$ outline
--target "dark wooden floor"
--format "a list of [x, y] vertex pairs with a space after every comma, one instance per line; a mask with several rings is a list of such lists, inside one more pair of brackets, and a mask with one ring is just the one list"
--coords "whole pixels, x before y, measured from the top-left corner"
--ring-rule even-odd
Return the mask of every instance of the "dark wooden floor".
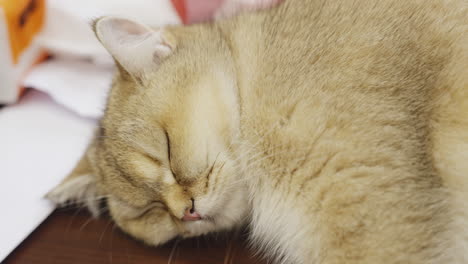
[[63, 209], [55, 212], [14, 251], [3, 263], [8, 264], [65, 264], [107, 264], [127, 264], [136, 263], [140, 264], [149, 263], [154, 264], [165, 263], [189, 264], [193, 263], [202, 264], [231, 264], [235, 263], [256, 264], [267, 263], [254, 259], [246, 248], [244, 240], [245, 235], [240, 235], [235, 240], [233, 234], [220, 234], [215, 236], [172, 242], [159, 248], [148, 247], [124, 234], [106, 217], [98, 219], [92, 219], [88, 213], [69, 209]]

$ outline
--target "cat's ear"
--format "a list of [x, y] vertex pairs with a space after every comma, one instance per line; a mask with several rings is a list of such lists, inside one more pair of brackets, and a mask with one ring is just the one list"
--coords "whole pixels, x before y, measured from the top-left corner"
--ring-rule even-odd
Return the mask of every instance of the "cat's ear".
[[114, 58], [119, 65], [129, 74], [136, 77], [141, 77], [145, 70], [151, 69], [157, 66], [161, 61], [175, 50], [176, 46], [175, 38], [166, 30], [162, 28], [154, 29], [134, 21], [123, 18], [113, 17], [104, 17], [95, 21], [93, 27], [97, 37], [103, 45]]
[[47, 193], [45, 197], [53, 202], [58, 206], [74, 205], [77, 204], [86, 206], [92, 214], [95, 217], [99, 215], [100, 198], [104, 194], [98, 189], [97, 182], [97, 178], [93, 171], [89, 153], [92, 147], [91, 144], [87, 151], [69, 175], [59, 184], [48, 193]]

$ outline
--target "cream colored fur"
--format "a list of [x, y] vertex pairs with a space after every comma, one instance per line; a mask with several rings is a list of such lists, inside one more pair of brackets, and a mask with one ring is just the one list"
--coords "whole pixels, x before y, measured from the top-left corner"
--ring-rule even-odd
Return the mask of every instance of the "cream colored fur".
[[[48, 196], [57, 202], [80, 199], [89, 201], [97, 195], [105, 195], [113, 219], [123, 230], [149, 244], [158, 245], [177, 236], [188, 237], [249, 224], [253, 243], [266, 255], [279, 263], [358, 263], [362, 264], [389, 263], [468, 263], [468, 8], [465, 0], [403, 0], [367, 1], [287, 0], [276, 8], [210, 24], [153, 29], [121, 18], [102, 18], [95, 23], [96, 35], [114, 57], [119, 66], [105, 114], [95, 139], [75, 171]], [[182, 221], [183, 213], [192, 206], [191, 198], [203, 219], [195, 222]], [[90, 188], [95, 191], [84, 191], [79, 188]]]

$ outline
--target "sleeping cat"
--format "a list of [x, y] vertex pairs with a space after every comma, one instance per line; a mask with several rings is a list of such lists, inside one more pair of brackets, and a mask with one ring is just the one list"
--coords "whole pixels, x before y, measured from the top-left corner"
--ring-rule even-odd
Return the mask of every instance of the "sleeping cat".
[[468, 263], [468, 6], [466, 0], [334, 0], [287, 0], [274, 8], [212, 23], [185, 27], [175, 26], [154, 29], [122, 18], [104, 17], [94, 23], [95, 34], [115, 59], [118, 69], [100, 127], [86, 153], [73, 172], [47, 196], [58, 204], [70, 201], [85, 202], [92, 212], [97, 212], [97, 199], [104, 196], [113, 219], [122, 230], [150, 245], [159, 245], [175, 237], [191, 237], [248, 224], [252, 241], [259, 249], [278, 263], [354, 263], [365, 264], [388, 263]]

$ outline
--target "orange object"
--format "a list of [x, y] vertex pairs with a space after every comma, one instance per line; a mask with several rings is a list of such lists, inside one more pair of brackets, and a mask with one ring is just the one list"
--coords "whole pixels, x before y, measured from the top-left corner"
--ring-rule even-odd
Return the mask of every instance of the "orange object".
[[34, 39], [42, 28], [45, 21], [45, 0], [0, 0], [0, 103], [11, 103], [16, 101], [20, 93], [19, 83], [21, 78], [29, 68], [41, 58], [44, 54], [34, 42]]
[[187, 14], [186, 9], [185, 0], [171, 0], [173, 5], [182, 21], [185, 24], [187, 24]]

